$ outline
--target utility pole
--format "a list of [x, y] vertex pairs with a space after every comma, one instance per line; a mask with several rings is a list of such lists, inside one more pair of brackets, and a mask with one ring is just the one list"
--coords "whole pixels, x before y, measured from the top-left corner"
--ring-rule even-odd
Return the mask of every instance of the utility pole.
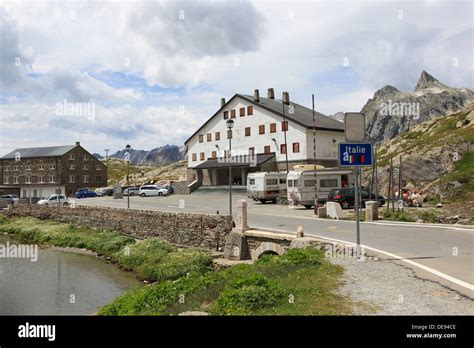
[[317, 201], [317, 176], [316, 171], [317, 167], [316, 162], [316, 116], [315, 111], [314, 94], [312, 94], [312, 107], [313, 127], [313, 151], [314, 171], [314, 178], [315, 184], [314, 188], [315, 192], [314, 201], [314, 213], [316, 216], [318, 212]]
[[360, 169], [357, 167], [355, 170], [355, 195], [354, 204], [356, 219], [356, 231], [357, 245], [356, 250], [357, 258], [360, 259], [361, 255], [360, 236], [359, 205], [359, 188], [360, 182], [359, 177]]
[[287, 132], [288, 124], [286, 120], [285, 111], [285, 104], [289, 106], [289, 96], [288, 92], [283, 92], [282, 95], [282, 110], [284, 122], [284, 132], [285, 150], [286, 148], [285, 154], [286, 170], [287, 174], [289, 172], [288, 161], [288, 155], [287, 136]]
[[388, 191], [388, 198], [387, 207], [387, 211], [389, 211], [390, 207], [391, 194], [392, 184], [392, 167], [393, 163], [392, 162], [392, 157], [390, 160], [389, 174]]

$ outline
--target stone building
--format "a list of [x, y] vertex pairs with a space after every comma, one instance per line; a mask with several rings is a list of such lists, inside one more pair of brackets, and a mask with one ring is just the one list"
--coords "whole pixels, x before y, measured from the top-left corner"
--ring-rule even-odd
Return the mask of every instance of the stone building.
[[16, 194], [22, 198], [36, 198], [48, 196], [60, 192], [71, 196], [80, 188], [90, 188], [107, 186], [107, 167], [81, 146], [79, 142], [74, 145], [68, 145], [47, 147], [25, 148], [16, 149], [0, 158], [1, 181], [0, 194]]
[[[232, 136], [232, 181], [245, 186], [247, 174], [251, 172], [268, 171], [282, 171], [291, 170], [295, 164], [314, 164], [313, 138], [313, 113], [311, 109], [291, 101], [287, 93], [284, 101], [275, 99], [274, 90], [270, 87], [266, 98], [260, 97], [259, 90], [255, 90], [254, 95], [235, 94], [227, 103], [223, 97], [220, 108], [186, 141], [188, 160], [188, 183], [196, 182], [200, 185], [218, 186], [228, 184], [228, 162], [222, 159], [228, 159], [229, 137]], [[337, 166], [337, 143], [344, 141], [344, 124], [316, 111], [316, 164], [328, 167]], [[234, 124], [232, 131], [228, 132], [226, 121], [233, 118]]]

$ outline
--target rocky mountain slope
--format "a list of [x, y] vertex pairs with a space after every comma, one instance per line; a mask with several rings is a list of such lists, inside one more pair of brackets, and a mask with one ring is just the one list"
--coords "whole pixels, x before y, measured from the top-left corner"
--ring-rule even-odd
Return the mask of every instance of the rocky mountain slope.
[[[138, 150], [132, 149], [130, 154], [131, 164], [135, 165], [146, 166], [160, 166], [165, 165], [179, 161], [184, 159], [186, 154], [184, 146], [170, 145], [165, 145], [165, 146], [154, 148], [150, 151], [142, 150]], [[110, 155], [110, 158], [125, 159], [126, 155], [126, 150], [120, 150]], [[103, 159], [104, 157], [97, 154], [93, 154], [99, 159]]]
[[[467, 110], [450, 115], [438, 117], [413, 126], [411, 130], [396, 137], [377, 147], [377, 153], [379, 192], [386, 195], [388, 190], [388, 171], [390, 159], [392, 156], [394, 165], [398, 167], [400, 154], [402, 157], [404, 186], [426, 193], [428, 198], [434, 203], [460, 203], [464, 205], [468, 202], [474, 202], [474, 102]], [[371, 170], [365, 170], [365, 184], [370, 185]], [[395, 173], [396, 190], [398, 190], [398, 177]], [[474, 216], [474, 209], [471, 214]]]
[[365, 114], [367, 132], [369, 139], [379, 143], [393, 138], [399, 134], [407, 131], [415, 125], [432, 119], [436, 117], [455, 113], [465, 109], [470, 103], [474, 101], [474, 89], [470, 88], [452, 88], [443, 84], [424, 70], [419, 79], [413, 92], [403, 92], [392, 86], [388, 85], [376, 91], [373, 98], [369, 99], [365, 106], [360, 111]]

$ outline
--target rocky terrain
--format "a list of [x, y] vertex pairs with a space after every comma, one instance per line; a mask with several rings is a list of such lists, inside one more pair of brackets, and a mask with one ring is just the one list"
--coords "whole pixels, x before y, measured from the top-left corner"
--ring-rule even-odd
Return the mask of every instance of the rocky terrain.
[[388, 85], [376, 91], [373, 98], [369, 99], [365, 106], [360, 111], [365, 114], [366, 120], [367, 133], [370, 140], [380, 143], [393, 138], [399, 134], [407, 131], [415, 125], [435, 118], [441, 116], [452, 114], [463, 110], [471, 104], [474, 100], [474, 89], [470, 88], [452, 88], [443, 84], [424, 70], [419, 79], [413, 92], [403, 92], [392, 86]]
[[[170, 145], [164, 145], [166, 146], [156, 147], [149, 151], [145, 150], [139, 150], [131, 149], [130, 156], [131, 164], [135, 165], [146, 166], [158, 166], [167, 165], [184, 159], [186, 154], [184, 146]], [[110, 155], [110, 158], [125, 159], [126, 157], [126, 150], [120, 150]], [[104, 157], [98, 154], [93, 154], [99, 159], [103, 159]]]
[[[402, 170], [403, 186], [424, 193], [429, 203], [433, 204], [442, 203], [446, 209], [450, 205], [452, 215], [460, 215], [453, 222], [474, 216], [474, 148], [474, 103], [466, 110], [450, 115], [438, 117], [416, 125], [408, 132], [401, 134], [377, 147], [378, 179], [378, 191], [385, 195], [388, 193], [389, 169], [390, 158], [393, 158], [394, 166], [398, 167], [401, 154], [403, 166]], [[371, 170], [364, 170], [365, 178], [365, 185], [370, 186]], [[395, 189], [398, 190], [398, 175], [395, 173]]]

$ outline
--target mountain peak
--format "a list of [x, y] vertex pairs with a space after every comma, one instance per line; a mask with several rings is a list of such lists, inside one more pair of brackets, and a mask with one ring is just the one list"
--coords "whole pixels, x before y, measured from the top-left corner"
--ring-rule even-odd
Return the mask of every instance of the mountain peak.
[[384, 98], [390, 95], [400, 93], [400, 91], [396, 88], [390, 85], [387, 85], [383, 87], [375, 92], [374, 97], [375, 98]]
[[443, 88], [447, 88], [447, 86], [443, 84], [437, 79], [428, 73], [424, 70], [423, 70], [417, 83], [415, 88], [415, 92], [420, 91], [420, 90], [434, 87]]

